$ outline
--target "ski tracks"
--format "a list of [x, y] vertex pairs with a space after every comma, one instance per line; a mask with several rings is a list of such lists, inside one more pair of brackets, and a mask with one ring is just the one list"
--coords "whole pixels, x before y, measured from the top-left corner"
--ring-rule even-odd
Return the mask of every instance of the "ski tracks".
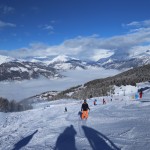
[[82, 138], [85, 138], [85, 136], [84, 132], [82, 128], [82, 126], [87, 126], [87, 120], [83, 120], [80, 118], [79, 117], [78, 124], [78, 136]]

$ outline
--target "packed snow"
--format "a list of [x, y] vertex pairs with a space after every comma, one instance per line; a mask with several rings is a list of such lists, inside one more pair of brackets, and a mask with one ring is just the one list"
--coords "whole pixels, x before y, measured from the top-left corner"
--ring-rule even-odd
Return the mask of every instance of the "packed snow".
[[[148, 100], [150, 96], [150, 90], [148, 89], [144, 91], [143, 98], [139, 99], [131, 97], [132, 92], [130, 87], [126, 87], [126, 92], [125, 97], [123, 93], [119, 95], [117, 93], [111, 96], [105, 97], [95, 97], [87, 100], [90, 108], [89, 116], [87, 120], [81, 120], [79, 114], [83, 100], [66, 100], [66, 99], [34, 104], [34, 109], [22, 112], [10, 113], [0, 113], [0, 149], [3, 150], [69, 150], [150, 150], [150, 127], [149, 129], [150, 121], [150, 100]], [[140, 87], [150, 86], [149, 83], [138, 85]], [[121, 93], [122, 89], [116, 87], [116, 92]], [[96, 99], [97, 101], [97, 105], [93, 105], [93, 101]], [[102, 98], [106, 99], [106, 104], [103, 104]], [[64, 111], [66, 106], [67, 112]]]

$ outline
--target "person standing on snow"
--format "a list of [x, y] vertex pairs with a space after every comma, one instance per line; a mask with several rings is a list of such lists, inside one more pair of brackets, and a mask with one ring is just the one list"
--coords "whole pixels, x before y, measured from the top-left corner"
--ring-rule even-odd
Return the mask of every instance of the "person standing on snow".
[[96, 104], [97, 100], [95, 99], [93, 103], [94, 105], [98, 105]]
[[103, 99], [103, 104], [106, 104], [106, 102], [104, 98]]
[[88, 110], [90, 110], [90, 109], [85, 99], [84, 102], [81, 107], [82, 116], [81, 117], [83, 120], [84, 118], [87, 119], [88, 117]]
[[144, 91], [140, 90], [139, 95], [140, 98], [142, 98], [143, 92]]
[[67, 107], [65, 107], [65, 112], [67, 112]]

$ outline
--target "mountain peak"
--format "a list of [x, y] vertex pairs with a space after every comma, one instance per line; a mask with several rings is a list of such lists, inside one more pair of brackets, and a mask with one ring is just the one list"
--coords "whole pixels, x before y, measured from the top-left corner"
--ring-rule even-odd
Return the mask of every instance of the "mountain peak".
[[49, 63], [60, 62], [65, 62], [71, 60], [78, 60], [78, 59], [71, 57], [70, 57], [66, 55], [58, 55], [57, 57], [53, 58], [51, 62]]

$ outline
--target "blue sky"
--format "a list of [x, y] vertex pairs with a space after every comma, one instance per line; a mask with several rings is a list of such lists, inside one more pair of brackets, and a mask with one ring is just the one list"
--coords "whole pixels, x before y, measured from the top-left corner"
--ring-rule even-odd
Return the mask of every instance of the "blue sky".
[[78, 56], [85, 56], [85, 58], [91, 56], [91, 59], [95, 60], [100, 58], [102, 54], [101, 52], [123, 51], [129, 51], [133, 49], [138, 46], [146, 46], [145, 49], [149, 48], [150, 26], [150, 8], [149, 10], [150, 0], [140, 0], [136, 1], [128, 0], [0, 0], [0, 54], [22, 57], [33, 56], [38, 56], [45, 55], [45, 56], [62, 54]]

